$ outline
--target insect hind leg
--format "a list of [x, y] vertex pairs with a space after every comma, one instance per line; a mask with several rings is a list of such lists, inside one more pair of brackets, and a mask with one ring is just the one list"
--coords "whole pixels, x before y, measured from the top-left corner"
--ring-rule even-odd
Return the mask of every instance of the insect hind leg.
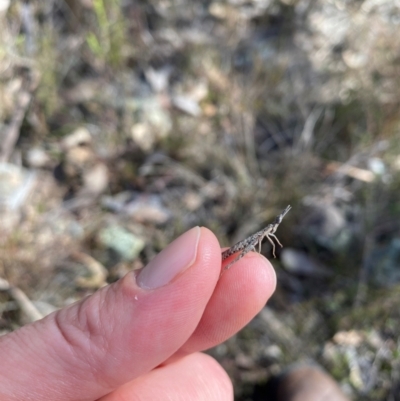
[[248, 253], [251, 251], [255, 251], [255, 247], [254, 244], [251, 244], [244, 248], [238, 256], [226, 266], [225, 265], [224, 270], [226, 270], [230, 268], [231, 266], [242, 258]]

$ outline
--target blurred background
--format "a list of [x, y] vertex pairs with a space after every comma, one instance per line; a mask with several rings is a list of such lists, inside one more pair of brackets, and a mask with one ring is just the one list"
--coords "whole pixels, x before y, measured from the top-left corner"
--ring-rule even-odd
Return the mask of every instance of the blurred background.
[[[156, 0], [146, 1], [112, 0], [0, 0], [0, 333], [6, 333], [85, 296], [145, 264], [177, 236], [197, 224], [213, 229], [223, 246], [229, 246], [262, 228], [290, 203], [293, 207], [279, 228], [278, 237], [284, 245], [273, 262], [278, 278], [278, 290], [259, 316], [232, 339], [210, 351], [233, 379], [237, 401], [262, 400], [265, 382], [294, 362], [314, 361], [323, 366], [355, 400], [400, 400], [400, 193], [400, 3], [392, 0], [339, 1], [309, 0]], [[261, 252], [271, 258], [270, 244], [266, 241]]]

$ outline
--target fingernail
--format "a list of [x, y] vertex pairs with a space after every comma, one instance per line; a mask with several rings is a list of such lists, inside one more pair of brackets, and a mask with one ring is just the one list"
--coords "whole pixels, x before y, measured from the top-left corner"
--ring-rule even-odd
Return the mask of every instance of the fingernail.
[[183, 272], [191, 266], [195, 262], [197, 254], [197, 250], [200, 234], [200, 227], [194, 227], [176, 239], [166, 248], [161, 252], [141, 271], [137, 277], [137, 284], [144, 289], [155, 289], [163, 286], [172, 281], [175, 277]]

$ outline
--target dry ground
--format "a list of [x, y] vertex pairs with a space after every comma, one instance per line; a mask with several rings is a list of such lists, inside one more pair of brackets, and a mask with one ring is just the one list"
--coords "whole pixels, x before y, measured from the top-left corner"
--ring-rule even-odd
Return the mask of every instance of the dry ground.
[[[117, 280], [131, 268], [140, 268], [175, 237], [193, 225], [205, 225], [214, 231], [223, 245], [229, 245], [260, 229], [289, 203], [294, 207], [279, 229], [280, 239], [286, 246], [274, 263], [278, 276], [278, 288], [271, 302], [252, 323], [232, 339], [210, 351], [225, 367], [235, 383], [237, 400], [258, 400], [267, 380], [295, 361], [313, 360], [324, 366], [340, 383], [345, 391], [358, 400], [400, 400], [399, 303], [400, 255], [400, 115], [400, 68], [399, 9], [392, 0], [346, 2], [294, 0], [158, 1], [86, 0], [0, 1], [0, 7], [0, 255], [0, 285], [0, 329], [3, 334], [90, 293], [106, 283]], [[23, 291], [28, 298], [9, 288], [7, 282]], [[271, 252], [266, 244], [262, 253]]]

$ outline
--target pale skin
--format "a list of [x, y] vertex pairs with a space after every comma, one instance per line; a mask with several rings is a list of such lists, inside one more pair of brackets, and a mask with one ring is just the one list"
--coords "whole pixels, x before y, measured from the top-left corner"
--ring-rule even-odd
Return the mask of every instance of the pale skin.
[[[162, 393], [167, 400], [218, 401], [233, 400], [232, 384], [224, 371], [215, 360], [200, 352], [224, 341], [241, 329], [261, 310], [275, 289], [276, 278], [271, 264], [259, 254], [250, 252], [221, 277], [221, 249], [215, 235], [205, 227], [187, 233], [176, 240], [153, 261], [148, 277], [131, 273], [118, 282], [103, 288], [88, 298], [52, 314], [41, 320], [0, 338], [0, 400], [5, 401], [23, 400], [36, 401], [75, 401], [79, 400], [134, 401], [159, 400]], [[171, 278], [162, 268], [176, 269], [182, 249], [182, 259], [193, 242], [195, 232], [195, 251], [189, 266]], [[170, 281], [161, 286], [158, 277]], [[151, 270], [161, 272], [154, 280]], [[152, 284], [152, 289], [144, 288], [143, 282]]]

